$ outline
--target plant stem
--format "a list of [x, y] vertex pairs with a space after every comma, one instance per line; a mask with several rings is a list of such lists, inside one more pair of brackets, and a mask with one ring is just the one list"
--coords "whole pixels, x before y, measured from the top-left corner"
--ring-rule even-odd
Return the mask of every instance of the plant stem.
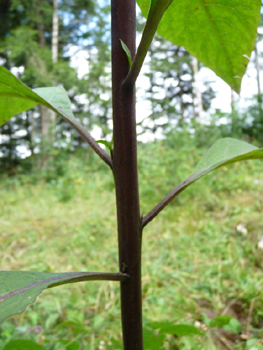
[[207, 167], [194, 174], [190, 176], [185, 180], [183, 181], [177, 186], [161, 201], [146, 215], [142, 218], [142, 226], [143, 228], [159, 214], [167, 205], [185, 189], [191, 184], [198, 180], [202, 176], [202, 172], [207, 169], [209, 169], [209, 167]]
[[124, 84], [134, 84], [141, 70], [143, 63], [148, 52], [150, 46], [159, 24], [165, 12], [172, 2], [174, 0], [163, 0], [161, 1], [157, 1], [154, 6], [152, 10], [150, 9], [145, 27], [142, 36], [141, 41], [139, 45], [134, 59], [130, 70]]
[[103, 150], [91, 135], [75, 118], [73, 118], [65, 112], [59, 108], [57, 108], [61, 117], [65, 119], [77, 132], [90, 146], [100, 157], [104, 162], [112, 168], [112, 160], [110, 156]]
[[141, 282], [141, 231], [142, 231], [140, 214], [137, 165], [137, 148], [136, 131], [135, 108], [135, 88], [134, 84], [122, 86], [129, 71], [129, 63], [126, 54], [121, 45], [120, 39], [126, 44], [134, 58], [135, 49], [136, 19], [135, 4], [135, 0], [111, 0], [112, 27], [112, 82], [113, 104], [113, 139], [114, 143], [113, 164], [113, 168], [116, 190], [118, 229], [119, 253], [119, 259], [120, 271], [128, 274], [131, 277], [125, 281], [121, 282], [121, 308], [124, 350], [143, 350], [142, 327]]

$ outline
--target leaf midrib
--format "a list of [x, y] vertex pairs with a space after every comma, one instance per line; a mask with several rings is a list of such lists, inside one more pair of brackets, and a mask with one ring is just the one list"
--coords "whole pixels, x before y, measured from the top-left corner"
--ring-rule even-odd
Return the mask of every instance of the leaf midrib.
[[204, 0], [199, 0], [205, 11], [208, 17], [211, 22], [211, 23], [215, 30], [217, 36], [219, 40], [220, 44], [222, 48], [225, 53], [225, 55], [229, 64], [231, 73], [232, 80], [232, 84], [235, 85], [234, 82], [233, 77], [234, 75], [233, 66], [230, 59], [225, 47], [223, 44], [220, 34], [212, 17], [210, 13], [206, 7], [206, 6], [203, 1]]

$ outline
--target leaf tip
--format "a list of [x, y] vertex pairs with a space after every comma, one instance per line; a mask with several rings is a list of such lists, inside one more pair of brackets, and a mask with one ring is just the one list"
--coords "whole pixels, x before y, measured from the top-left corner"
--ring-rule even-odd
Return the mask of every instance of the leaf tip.
[[131, 53], [129, 49], [125, 43], [120, 39], [121, 45], [126, 54], [129, 64], [129, 67], [131, 67], [132, 63]]

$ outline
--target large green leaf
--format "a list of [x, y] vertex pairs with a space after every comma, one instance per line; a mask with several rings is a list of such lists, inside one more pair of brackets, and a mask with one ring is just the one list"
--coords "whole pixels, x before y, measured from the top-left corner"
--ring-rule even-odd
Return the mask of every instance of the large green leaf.
[[[252, 51], [254, 47], [260, 16], [261, 0], [174, 0], [165, 13], [161, 21], [157, 32], [162, 36], [177, 45], [185, 47], [191, 54], [195, 56], [203, 63], [229, 84], [235, 91], [239, 92], [242, 78], [245, 72]], [[136, 0], [146, 18], [150, 8], [151, 0]], [[168, 0], [156, 0], [160, 2], [165, 2]]]
[[147, 350], [161, 350], [163, 347], [163, 342], [165, 337], [163, 334], [157, 335], [156, 335], [152, 329], [149, 329], [145, 327], [143, 329], [143, 341], [144, 349]]
[[224, 138], [215, 142], [205, 154], [201, 159], [194, 170], [190, 176], [177, 187], [177, 189], [180, 188], [180, 191], [210, 172], [223, 166], [234, 163], [240, 161], [254, 159], [263, 159], [263, 148], [259, 149], [252, 145], [242, 141], [236, 139], [230, 138]]
[[0, 324], [7, 318], [13, 315], [22, 313], [28, 305], [34, 302], [39, 294], [45, 289], [65, 284], [83, 281], [98, 280], [111, 280], [120, 281], [126, 278], [127, 275], [120, 273], [95, 273], [91, 272], [67, 273], [46, 273], [38, 272], [16, 271], [0, 271]]
[[6, 344], [3, 350], [45, 350], [46, 348], [30, 340], [25, 340], [19, 339], [21, 340], [12, 340]]
[[173, 322], [167, 321], [163, 321], [159, 322], [151, 322], [146, 325], [151, 328], [159, 331], [159, 333], [170, 334], [175, 335], [179, 337], [185, 336], [202, 335], [203, 335], [196, 327], [192, 325], [180, 324], [175, 325]]
[[186, 188], [193, 183], [202, 177], [214, 170], [226, 165], [234, 163], [240, 161], [254, 159], [263, 159], [263, 148], [259, 149], [251, 144], [231, 138], [225, 138], [219, 140], [213, 144], [210, 148], [202, 158], [190, 176], [182, 182], [172, 191], [150, 212], [143, 218], [143, 226], [147, 225], [170, 201], [177, 196]]
[[3, 67], [0, 66], [0, 126], [6, 122], [13, 116], [29, 109], [36, 105], [41, 104], [52, 110], [66, 120], [109, 166], [112, 166], [111, 159], [107, 153], [99, 147], [95, 141], [83, 126], [75, 119], [71, 110], [71, 103], [66, 92], [62, 86], [55, 87], [39, 88], [32, 90], [25, 85], [11, 73]]
[[263, 149], [259, 149], [252, 145], [242, 141], [236, 139], [230, 138], [224, 138], [215, 142], [209, 149], [201, 159], [192, 173], [188, 181], [192, 182], [195, 181], [213, 170], [218, 168], [224, 165], [230, 164], [235, 162], [243, 160], [256, 159], [263, 159]]
[[43, 88], [38, 88], [32, 91], [11, 73], [3, 67], [0, 66], [0, 126], [6, 122], [13, 116], [29, 109], [38, 104], [40, 104], [52, 110], [57, 114], [64, 118], [107, 164], [112, 168], [112, 158], [102, 149], [101, 149], [93, 138], [83, 126], [75, 119], [71, 110], [71, 103], [63, 86]]
[[41, 104], [53, 110], [64, 118], [66, 119], [74, 117], [71, 110], [71, 104], [66, 92], [62, 86], [45, 88], [40, 88], [32, 90], [25, 85], [10, 72], [0, 65], [0, 126], [6, 122], [13, 116], [29, 109], [39, 104]]
[[234, 163], [240, 161], [254, 159], [263, 159], [263, 148], [259, 149], [252, 145], [242, 141], [236, 139], [230, 138], [224, 138], [215, 142], [205, 154], [201, 159], [192, 173], [187, 179], [180, 184], [177, 188], [180, 188], [180, 191], [207, 174], [212, 171], [226, 165]]

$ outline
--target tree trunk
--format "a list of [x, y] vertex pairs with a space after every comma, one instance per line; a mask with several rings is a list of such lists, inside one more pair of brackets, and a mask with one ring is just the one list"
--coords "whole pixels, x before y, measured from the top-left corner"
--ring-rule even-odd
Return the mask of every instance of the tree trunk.
[[56, 118], [56, 114], [51, 110], [47, 108], [44, 106], [40, 105], [41, 124], [42, 144], [41, 156], [40, 163], [40, 167], [43, 169], [47, 168], [48, 162], [48, 160], [51, 160], [52, 158], [50, 154], [50, 146], [51, 148], [54, 142], [54, 131]]
[[44, 47], [46, 43], [44, 32], [44, 23], [42, 13], [40, 7], [40, 0], [35, 0], [36, 8], [36, 15], [37, 19], [36, 24], [37, 22], [38, 36], [38, 43], [40, 47]]
[[184, 113], [185, 115], [185, 107], [183, 101], [183, 89], [181, 77], [179, 72], [178, 74], [178, 78], [180, 91], [179, 92], [180, 109], [181, 119], [179, 124], [180, 126], [184, 126], [185, 122], [184, 117], [185, 117]]
[[121, 308], [124, 350], [143, 350], [142, 329], [141, 275], [141, 236], [142, 230], [140, 214], [137, 165], [137, 144], [135, 110], [135, 85], [123, 86], [123, 82], [129, 71], [129, 65], [127, 57], [120, 43], [120, 38], [127, 45], [131, 52], [133, 59], [135, 52], [136, 16], [135, 8], [136, 4], [135, 0], [111, 0], [112, 28], [112, 82], [113, 104], [113, 138], [114, 142], [113, 161], [113, 170], [116, 188], [118, 233], [119, 251], [119, 266], [121, 271], [130, 275], [129, 279], [121, 283]]
[[259, 111], [262, 112], [262, 99], [261, 92], [260, 75], [260, 69], [258, 53], [257, 46], [257, 40], [256, 42], [254, 51], [255, 53], [255, 63], [257, 79], [257, 95]]
[[198, 117], [200, 123], [203, 124], [204, 122], [204, 117], [202, 97], [199, 79], [198, 74], [199, 69], [198, 65], [198, 61], [197, 58], [193, 57], [192, 66], [193, 66], [194, 78], [194, 88], [197, 101], [197, 105]]
[[[41, 168], [43, 169], [47, 167], [47, 162], [52, 158], [50, 155], [50, 148], [53, 144], [55, 140], [54, 134], [54, 130], [56, 123], [56, 113], [43, 106], [40, 106], [41, 122], [42, 147], [42, 154], [41, 158], [40, 163]], [[52, 59], [53, 63], [57, 63], [58, 59], [58, 40], [59, 32], [58, 9], [58, 0], [53, 0], [53, 10], [52, 33]], [[39, 22], [39, 31], [41, 32], [40, 37], [44, 37], [44, 26]]]
[[30, 112], [30, 120], [32, 129], [31, 130], [31, 138], [30, 142], [31, 156], [32, 157], [34, 158], [34, 148], [36, 140], [36, 132], [37, 134], [36, 128], [36, 124], [33, 111], [31, 109]]
[[58, 61], [58, 44], [59, 28], [58, 9], [58, 0], [53, 0], [53, 13], [52, 32], [52, 59], [53, 63], [57, 63]]

